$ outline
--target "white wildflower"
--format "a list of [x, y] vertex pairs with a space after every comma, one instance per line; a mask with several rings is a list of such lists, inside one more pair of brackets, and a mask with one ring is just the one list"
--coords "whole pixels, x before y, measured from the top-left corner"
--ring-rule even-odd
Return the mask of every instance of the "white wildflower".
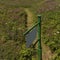
[[58, 31], [55, 33], [59, 34], [60, 32]]

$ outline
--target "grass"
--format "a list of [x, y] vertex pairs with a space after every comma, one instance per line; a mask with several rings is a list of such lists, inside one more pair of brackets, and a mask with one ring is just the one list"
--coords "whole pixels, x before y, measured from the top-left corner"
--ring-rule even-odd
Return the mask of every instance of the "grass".
[[[6, 0], [8, 1], [4, 0], [3, 1], [1, 0], [0, 1], [0, 9], [1, 7], [0, 12], [0, 22], [1, 20], [5, 22], [2, 22], [5, 23], [7, 21], [5, 20], [9, 20], [7, 22], [9, 21], [12, 22], [13, 18], [16, 19], [17, 19], [20, 13], [18, 14], [17, 15], [17, 17], [14, 17], [16, 15], [14, 12], [13, 15], [14, 15], [13, 17], [12, 15], [12, 12], [11, 15], [10, 14], [10, 13], [6, 11], [10, 11], [12, 9], [14, 11], [17, 9], [15, 8], [23, 7], [24, 8], [28, 8], [34, 13], [37, 15], [40, 14], [42, 15], [42, 40], [43, 40], [45, 44], [49, 46], [51, 50], [54, 55], [53, 56], [53, 60], [60, 60], [59, 56], [60, 58], [60, 51], [59, 53], [60, 49], [59, 46], [60, 48], [60, 36], [59, 38], [60, 34], [60, 19], [59, 21], [60, 17], [60, 0], [52, 0], [54, 1], [50, 0], [49, 1], [47, 0], [12, 0], [14, 1], [10, 0]], [[2, 35], [5, 35], [3, 37], [8, 34], [5, 34], [5, 32], [1, 34], [0, 35], [4, 34]], [[2, 40], [0, 43], [2, 44], [5, 42], [2, 42], [6, 40]], [[24, 28], [23, 24], [21, 25], [22, 27], [20, 28]], [[8, 29], [9, 28], [5, 28], [5, 30], [4, 31]], [[5, 25], [3, 24], [3, 29]], [[3, 47], [1, 44], [1, 49]], [[12, 17], [11, 18], [8, 16], [11, 16], [12, 16]], [[22, 11], [20, 8], [21, 12], [22, 12]], [[22, 18], [21, 18], [21, 19], [25, 20]], [[5, 26], [8, 27], [8, 25]], [[16, 27], [15, 24], [14, 26]], [[18, 8], [17, 10], [19, 10]], [[11, 19], [7, 19], [9, 18]], [[1, 39], [1, 35], [0, 37]], [[9, 46], [11, 46], [10, 44]], [[11, 54], [10, 56], [12, 56]], [[8, 13], [5, 13], [6, 12]]]
[[[59, 4], [60, 4], [59, 0], [58, 1], [56, 0], [52, 1], [52, 0], [50, 2], [48, 1], [42, 1], [41, 3], [39, 2], [41, 4], [36, 3], [39, 5], [33, 6], [32, 5], [31, 10], [37, 14], [41, 14], [42, 16], [42, 33], [41, 31], [42, 35], [42, 40], [43, 40], [45, 44], [49, 46], [51, 50], [53, 55], [52, 59], [55, 60], [59, 60], [60, 58], [59, 59], [60, 55], [60, 51], [59, 53], [60, 47], [60, 36], [59, 38], [60, 34], [60, 26], [59, 28], [60, 24], [60, 8]], [[38, 7], [38, 8], [37, 9], [37, 7]]]
[[24, 44], [25, 46], [25, 39], [23, 35], [24, 31], [25, 33], [26, 27], [25, 29], [26, 26], [25, 21], [25, 17], [26, 13], [24, 12], [23, 8], [18, 7], [14, 6], [15, 7], [9, 6], [5, 6], [7, 5], [0, 4], [0, 60], [16, 60], [20, 59], [20, 55], [21, 57], [20, 52], [23, 48], [25, 48]]
[[[33, 4], [31, 8], [30, 6], [31, 11], [33, 11], [35, 13], [37, 14], [35, 15], [40, 14], [42, 15], [42, 40], [43, 40], [45, 44], [49, 46], [53, 55], [52, 60], [59, 60], [60, 58], [59, 59], [60, 55], [58, 54], [60, 54], [59, 50], [60, 50], [59, 46], [60, 48], [60, 37], [59, 39], [60, 33], [60, 26], [59, 28], [60, 24], [60, 8], [59, 4], [60, 4], [59, 0], [57, 1], [58, 0], [51, 1], [53, 0], [49, 1], [42, 1], [35, 4], [36, 5]], [[40, 3], [40, 4], [39, 5], [39, 3]], [[38, 8], [37, 9], [37, 7], [38, 7]]]
[[[52, 1], [52, 0], [50, 2], [48, 1], [44, 1], [46, 0], [42, 1], [32, 5], [32, 7], [30, 7], [31, 11], [33, 11], [37, 16], [37, 14], [41, 14], [42, 16], [42, 33], [41, 31], [42, 35], [42, 40], [43, 40], [45, 44], [49, 46], [53, 55], [52, 60], [59, 60], [60, 58], [59, 59], [60, 55], [60, 51], [59, 53], [60, 47], [59, 49], [60, 45], [60, 36], [59, 38], [60, 34], [60, 8], [59, 4], [60, 4], [59, 0], [58, 1], [56, 0]], [[38, 8], [37, 9], [37, 7], [38, 7]]]
[[[60, 27], [59, 27], [60, 26], [60, 20], [59, 19], [60, 19], [60, 17], [59, 17], [60, 15], [59, 14], [60, 14], [60, 8], [57, 9], [53, 11], [49, 11], [44, 13], [44, 14], [41, 15], [45, 18], [42, 18], [44, 20], [42, 21], [42, 39], [45, 42], [45, 44], [47, 44], [50, 48], [53, 54], [57, 54], [57, 56], [53, 57], [53, 60], [55, 60], [56, 59], [57, 60], [58, 59], [59, 60], [59, 57], [60, 57], [59, 55], [60, 54], [59, 51], [57, 52], [57, 50], [59, 50], [60, 49], [59, 47], [60, 47], [60, 41], [59, 40], [60, 40], [59, 36], [60, 36], [60, 29], [59, 29]], [[57, 32], [59, 32], [58, 34]], [[57, 52], [57, 53], [56, 52]], [[57, 57], [58, 56], [58, 57]]]

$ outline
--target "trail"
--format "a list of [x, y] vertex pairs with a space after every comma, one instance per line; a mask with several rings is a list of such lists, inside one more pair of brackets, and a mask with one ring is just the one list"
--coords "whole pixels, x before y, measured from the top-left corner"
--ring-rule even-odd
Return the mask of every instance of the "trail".
[[26, 12], [28, 16], [27, 17], [27, 25], [28, 29], [32, 27], [31, 26], [33, 25], [33, 18], [34, 20], [33, 16], [34, 16], [31, 11], [27, 8], [25, 8], [25, 12]]
[[[45, 60], [51, 60], [52, 54], [49, 47], [44, 44], [42, 40], [42, 59]], [[27, 8], [25, 8], [25, 10], [28, 16], [27, 19], [27, 24], [28, 30], [33, 24], [33, 20], [34, 14]]]
[[51, 60], [52, 56], [52, 54], [49, 47], [42, 42], [42, 59], [45, 60]]

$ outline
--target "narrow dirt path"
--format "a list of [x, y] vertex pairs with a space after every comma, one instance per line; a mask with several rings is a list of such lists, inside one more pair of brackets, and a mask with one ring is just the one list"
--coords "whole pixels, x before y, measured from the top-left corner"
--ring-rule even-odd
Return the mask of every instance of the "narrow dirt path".
[[52, 54], [49, 47], [42, 42], [42, 59], [45, 60], [51, 60], [52, 58]]
[[25, 12], [26, 12], [28, 16], [27, 17], [27, 25], [28, 29], [32, 27], [31, 26], [33, 25], [33, 18], [34, 20], [33, 16], [34, 16], [32, 12], [27, 8], [26, 7]]
[[[49, 47], [47, 46], [42, 42], [42, 59], [45, 60], [51, 60], [52, 54]], [[27, 19], [27, 24], [28, 30], [33, 24], [33, 18], [34, 14], [27, 8], [25, 10], [28, 16]]]

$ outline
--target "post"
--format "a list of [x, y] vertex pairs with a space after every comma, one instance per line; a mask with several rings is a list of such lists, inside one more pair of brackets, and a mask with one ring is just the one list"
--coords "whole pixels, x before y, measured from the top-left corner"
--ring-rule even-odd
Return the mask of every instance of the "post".
[[38, 15], [38, 23], [39, 21], [38, 28], [38, 60], [42, 60], [42, 52], [41, 41], [41, 17], [42, 16]]

